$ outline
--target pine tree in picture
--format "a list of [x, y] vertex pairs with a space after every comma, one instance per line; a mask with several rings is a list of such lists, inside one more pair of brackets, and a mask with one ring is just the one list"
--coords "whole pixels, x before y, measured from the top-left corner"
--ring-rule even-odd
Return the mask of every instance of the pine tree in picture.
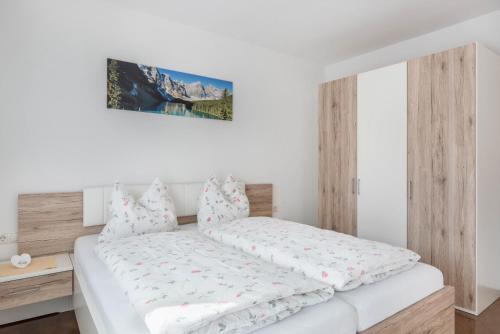
[[129, 110], [161, 114], [232, 121], [233, 117], [233, 82], [150, 66], [121, 61], [113, 59], [108, 59], [107, 64], [108, 68], [107, 83], [107, 108], [112, 109]]

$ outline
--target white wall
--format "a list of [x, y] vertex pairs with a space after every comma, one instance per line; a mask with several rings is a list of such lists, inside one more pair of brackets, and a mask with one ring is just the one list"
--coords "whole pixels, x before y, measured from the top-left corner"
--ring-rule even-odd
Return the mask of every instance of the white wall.
[[[248, 182], [272, 182], [275, 187], [275, 204], [278, 208], [277, 216], [314, 224], [317, 218], [317, 84], [322, 78], [322, 68], [314, 64], [248, 44], [225, 38], [97, 0], [81, 2], [59, 0], [43, 1], [7, 0], [0, 3], [0, 109], [0, 232], [13, 239], [17, 230], [16, 215], [16, 201], [18, 193], [77, 191], [86, 186], [111, 184], [116, 178], [126, 183], [146, 183], [158, 176], [168, 182], [202, 181], [214, 172], [221, 177], [230, 172]], [[195, 119], [106, 109], [106, 57], [130, 61], [230, 80], [234, 82], [234, 122]], [[0, 248], [0, 258], [15, 252], [15, 244], [4, 244]]]
[[500, 10], [492, 13], [476, 18], [427, 34], [395, 44], [340, 62], [329, 65], [325, 67], [324, 76], [323, 81], [328, 81], [377, 68], [398, 63], [407, 60], [477, 41], [482, 43], [500, 55]]

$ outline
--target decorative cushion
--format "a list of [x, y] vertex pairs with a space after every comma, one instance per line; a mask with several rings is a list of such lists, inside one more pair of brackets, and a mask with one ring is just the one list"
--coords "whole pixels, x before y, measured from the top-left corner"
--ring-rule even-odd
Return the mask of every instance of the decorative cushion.
[[230, 174], [221, 186], [219, 182], [215, 176], [210, 177], [206, 182], [203, 188], [200, 196], [197, 219], [199, 228], [203, 228], [214, 225], [232, 221], [236, 219], [249, 217], [249, 202], [245, 192], [245, 185]]
[[149, 233], [171, 231], [176, 229], [177, 225], [177, 218], [173, 201], [169, 194], [166, 186], [157, 178], [156, 178], [148, 189], [137, 202], [120, 183], [115, 183], [112, 193], [109, 205], [109, 220], [100, 235], [99, 240], [108, 240]]

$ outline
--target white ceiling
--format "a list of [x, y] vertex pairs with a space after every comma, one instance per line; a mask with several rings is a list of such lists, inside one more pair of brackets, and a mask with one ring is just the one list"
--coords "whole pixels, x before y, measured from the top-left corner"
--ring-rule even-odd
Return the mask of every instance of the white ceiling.
[[140, 10], [178, 22], [285, 53], [326, 64], [332, 63], [445, 27], [480, 15], [500, 9], [500, 0], [141, 0], [110, 0], [121, 6], [125, 4]]

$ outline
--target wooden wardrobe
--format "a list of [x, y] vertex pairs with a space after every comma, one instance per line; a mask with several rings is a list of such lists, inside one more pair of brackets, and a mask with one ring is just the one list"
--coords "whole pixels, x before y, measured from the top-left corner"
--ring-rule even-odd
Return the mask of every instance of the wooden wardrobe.
[[319, 140], [319, 214], [321, 227], [406, 247], [420, 254], [423, 262], [436, 266], [443, 272], [445, 284], [455, 286], [457, 307], [477, 315], [500, 296], [500, 57], [480, 44], [472, 44], [320, 85]]

